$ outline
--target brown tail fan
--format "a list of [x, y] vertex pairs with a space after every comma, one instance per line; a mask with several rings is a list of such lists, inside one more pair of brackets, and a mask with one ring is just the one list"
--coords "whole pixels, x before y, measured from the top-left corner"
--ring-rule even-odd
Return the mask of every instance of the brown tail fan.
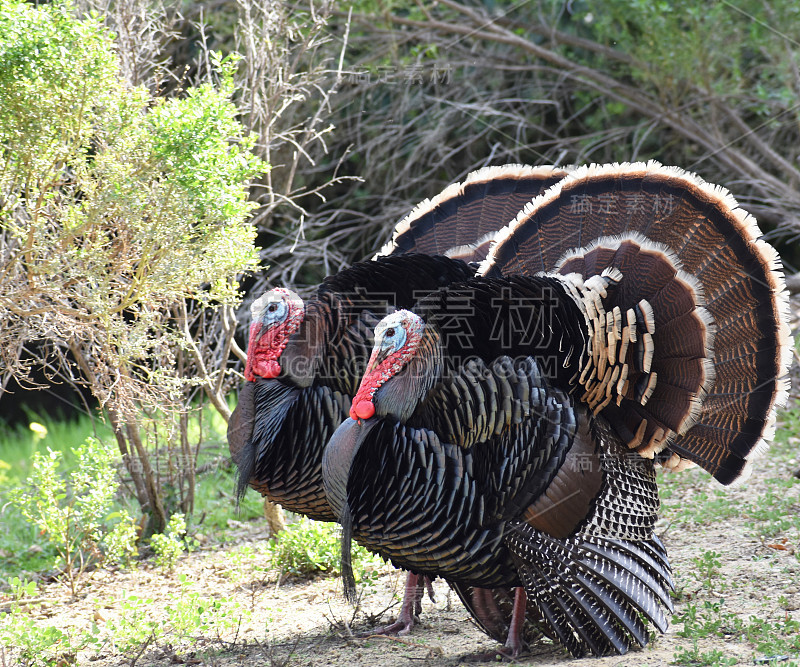
[[[599, 406], [616, 388], [628, 392], [601, 408], [627, 441], [651, 454], [663, 445], [703, 467], [724, 485], [745, 478], [749, 461], [763, 451], [774, 432], [775, 408], [787, 398], [791, 342], [787, 321], [788, 303], [779, 256], [760, 236], [758, 226], [727, 191], [680, 169], [653, 162], [581, 166], [532, 202], [501, 233], [479, 271], [480, 275], [556, 273], [578, 283], [616, 268], [622, 274], [617, 284], [610, 284], [608, 297], [603, 299], [604, 317], [618, 305], [620, 326], [627, 324], [626, 309], [632, 310], [637, 336], [624, 351], [628, 358], [635, 352], [650, 369], [647, 373], [632, 360], [628, 385], [596, 371], [592, 394], [584, 397]], [[616, 325], [613, 314], [607, 321], [593, 323], [597, 344], [605, 347]], [[598, 358], [592, 371], [609, 370], [608, 350], [593, 350]]]

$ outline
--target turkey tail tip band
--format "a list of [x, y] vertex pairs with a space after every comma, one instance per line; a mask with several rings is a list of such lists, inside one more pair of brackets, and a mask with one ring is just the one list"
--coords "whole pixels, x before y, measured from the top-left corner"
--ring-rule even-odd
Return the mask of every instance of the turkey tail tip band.
[[396, 225], [391, 238], [373, 258], [413, 252], [454, 257], [468, 262], [483, 260], [490, 246], [490, 241], [499, 227], [511, 221], [523, 205], [568, 174], [568, 169], [554, 166], [531, 166], [518, 164], [481, 168], [469, 174], [464, 181], [451, 184], [433, 198], [424, 200]]

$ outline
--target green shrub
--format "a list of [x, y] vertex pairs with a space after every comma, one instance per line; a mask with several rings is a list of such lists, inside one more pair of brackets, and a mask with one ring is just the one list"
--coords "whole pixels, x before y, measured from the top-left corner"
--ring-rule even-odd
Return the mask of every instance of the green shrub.
[[294, 575], [305, 576], [317, 573], [335, 574], [339, 572], [340, 541], [332, 524], [314, 521], [303, 517], [271, 540], [272, 566], [282, 572]]
[[181, 556], [185, 549], [184, 539], [186, 535], [186, 528], [185, 517], [181, 514], [174, 514], [170, 519], [165, 533], [152, 535], [151, 543], [156, 555], [155, 557], [156, 565], [164, 571], [172, 571], [179, 557]]
[[109, 515], [107, 519], [118, 519], [117, 523], [105, 536], [103, 540], [107, 560], [123, 567], [130, 567], [138, 555], [136, 544], [138, 537], [138, 527], [134, 519], [124, 509]]
[[[174, 99], [156, 98], [146, 88], [129, 86], [121, 76], [113, 38], [96, 15], [80, 16], [69, 0], [33, 4], [17, 0], [0, 2], [0, 277], [0, 367], [23, 382], [34, 364], [45, 365], [64, 382], [86, 385], [105, 409], [140, 504], [153, 519], [147, 532], [162, 532], [174, 508], [189, 514], [193, 506], [195, 459], [186, 428], [199, 387], [223, 414], [228, 412], [223, 400], [230, 347], [219, 338], [233, 339], [234, 328], [222, 326], [223, 310], [228, 318], [240, 301], [238, 277], [258, 265], [247, 182], [268, 167], [251, 152], [256, 137], [245, 134], [231, 100], [236, 57], [213, 57], [216, 81], [184, 89]], [[45, 342], [41, 359], [24, 361], [16, 352], [32, 340]], [[157, 465], [150, 459], [154, 450], [168, 453], [169, 465]], [[180, 508], [168, 505], [169, 498], [179, 498]]]
[[[319, 522], [304, 517], [289, 526], [270, 541], [273, 567], [284, 573], [300, 576], [307, 576], [319, 573], [337, 575], [341, 573], [340, 566], [341, 548], [340, 527], [335, 523]], [[370, 578], [375, 571], [383, 565], [380, 558], [372, 554], [363, 547], [354, 543], [352, 550], [353, 567], [356, 580], [362, 582]]]
[[116, 513], [113, 517], [120, 519], [115, 527], [109, 528], [109, 512], [118, 486], [113, 453], [94, 438], [87, 438], [84, 444], [72, 450], [76, 463], [75, 471], [63, 476], [59, 470], [63, 454], [49, 449], [47, 455], [35, 452], [32, 461], [32, 472], [23, 486], [12, 490], [9, 494], [11, 502], [28, 522], [36, 525], [47, 541], [55, 547], [59, 557], [57, 565], [67, 577], [73, 596], [77, 591], [78, 576], [91, 564], [104, 561], [103, 544], [110, 536], [113, 559], [118, 560], [122, 552], [135, 556], [136, 534], [126, 527], [120, 528], [120, 523], [130, 526], [131, 520], [126, 513]]

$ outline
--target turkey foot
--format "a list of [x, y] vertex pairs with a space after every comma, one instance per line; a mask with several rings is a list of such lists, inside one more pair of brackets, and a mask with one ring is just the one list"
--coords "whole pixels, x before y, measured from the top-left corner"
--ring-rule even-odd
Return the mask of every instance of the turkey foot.
[[360, 636], [367, 636], [376, 634], [405, 636], [409, 634], [414, 626], [419, 620], [419, 615], [422, 611], [421, 601], [426, 590], [431, 600], [435, 602], [431, 579], [409, 571], [406, 582], [404, 596], [400, 613], [395, 621], [387, 626], [379, 627], [361, 634]]
[[[492, 651], [468, 655], [461, 658], [461, 662], [482, 662], [502, 660], [512, 660], [518, 657], [526, 647], [522, 637], [525, 619], [527, 598], [524, 588], [520, 586], [515, 588], [512, 616], [506, 641], [503, 649], [497, 649]], [[499, 617], [499, 613], [489, 590], [475, 589], [473, 596], [473, 602], [480, 610], [480, 614], [487, 614], [492, 617]]]

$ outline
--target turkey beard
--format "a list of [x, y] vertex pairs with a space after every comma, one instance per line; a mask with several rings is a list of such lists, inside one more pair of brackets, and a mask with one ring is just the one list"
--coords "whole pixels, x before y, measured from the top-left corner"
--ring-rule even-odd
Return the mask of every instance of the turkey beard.
[[340, 560], [345, 598], [353, 605], [356, 601], [356, 591], [351, 556], [353, 529], [353, 520], [347, 500], [347, 484], [352, 463], [361, 445], [368, 434], [378, 423], [379, 419], [355, 420], [348, 418], [339, 427], [331, 438], [325, 450], [322, 463], [324, 486], [328, 501], [338, 516], [342, 529], [341, 555]]

